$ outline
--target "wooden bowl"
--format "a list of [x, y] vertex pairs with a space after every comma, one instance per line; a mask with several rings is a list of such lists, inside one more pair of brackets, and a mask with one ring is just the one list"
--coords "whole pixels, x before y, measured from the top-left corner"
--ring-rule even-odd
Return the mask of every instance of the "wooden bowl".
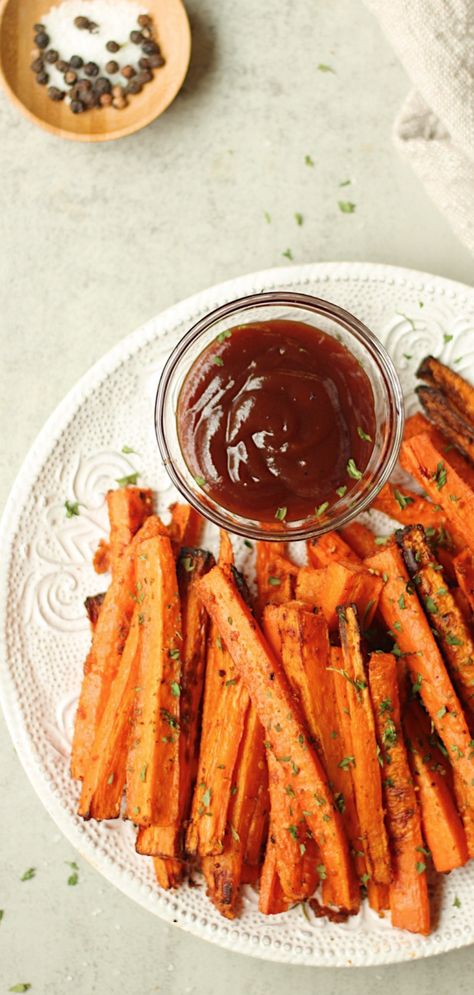
[[166, 61], [165, 65], [155, 72], [154, 79], [145, 85], [141, 93], [130, 98], [128, 105], [125, 109], [105, 108], [89, 110], [74, 116], [65, 100], [57, 104], [49, 99], [46, 87], [38, 85], [30, 68], [33, 48], [33, 24], [39, 22], [52, 6], [57, 6], [61, 0], [0, 0], [0, 77], [10, 98], [30, 120], [52, 133], [63, 138], [87, 142], [108, 141], [129, 135], [148, 125], [168, 107], [182, 86], [189, 64], [191, 49], [191, 36], [188, 18], [181, 0], [145, 0], [143, 6], [153, 18], [157, 38]]

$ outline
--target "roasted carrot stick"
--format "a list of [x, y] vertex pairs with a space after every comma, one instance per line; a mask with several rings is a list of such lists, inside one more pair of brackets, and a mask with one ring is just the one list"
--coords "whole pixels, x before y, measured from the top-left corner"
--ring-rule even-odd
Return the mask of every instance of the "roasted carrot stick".
[[440, 389], [469, 423], [474, 424], [474, 388], [461, 376], [432, 356], [427, 356], [420, 365], [417, 371], [418, 377]]
[[286, 558], [286, 543], [281, 542], [259, 541], [256, 547], [256, 574], [258, 594], [258, 611], [260, 615], [267, 603], [280, 604], [292, 599], [294, 588], [294, 578], [298, 568]]
[[275, 845], [272, 841], [273, 834], [271, 821], [270, 823], [269, 840], [267, 846], [260, 882], [259, 897], [259, 911], [265, 915], [272, 915], [281, 913], [287, 911], [290, 907], [292, 903], [284, 896], [278, 875]]
[[108, 491], [107, 496], [107, 502], [110, 525], [109, 552], [110, 567], [113, 576], [116, 571], [125, 551], [133, 538], [143, 524], [146, 518], [152, 514], [153, 506], [153, 496], [151, 490], [133, 486]]
[[[279, 647], [283, 666], [291, 687], [301, 706], [315, 746], [319, 752], [333, 790], [334, 800], [341, 814], [349, 842], [354, 850], [358, 828], [352, 784], [338, 763], [342, 759], [335, 688], [334, 674], [330, 668], [330, 649], [327, 625], [321, 615], [316, 615], [303, 603], [295, 601], [283, 606], [267, 606], [264, 615], [264, 631], [273, 649], [277, 652]], [[360, 899], [359, 892], [355, 887], [351, 911], [357, 911]], [[330, 892], [324, 896], [327, 901], [331, 901], [330, 887], [326, 886], [324, 890]]]
[[364, 630], [370, 626], [376, 611], [382, 585], [380, 578], [362, 567], [346, 561], [343, 565], [333, 561], [326, 568], [316, 569], [309, 567], [303, 567], [297, 572], [296, 595], [299, 600], [319, 607], [331, 631], [336, 630], [338, 625], [337, 608], [341, 604], [354, 603], [358, 610]]
[[92, 634], [95, 630], [101, 609], [105, 596], [105, 593], [102, 593], [85, 598], [84, 605], [90, 622]]
[[127, 755], [130, 729], [130, 723], [137, 680], [139, 634], [138, 605], [135, 611], [116, 675], [110, 686], [110, 692], [100, 719], [89, 759], [84, 774], [78, 812], [85, 819], [113, 819], [119, 816], [122, 796], [125, 783]]
[[422, 406], [435, 426], [442, 432], [450, 444], [454, 446], [467, 458], [474, 463], [474, 425], [469, 423], [444, 394], [441, 390], [427, 386], [420, 386], [415, 390]]
[[[246, 684], [265, 730], [269, 747], [284, 769], [288, 784], [294, 791], [312, 833], [320, 849], [327, 876], [333, 881], [335, 901], [344, 908], [350, 908], [353, 900], [353, 875], [347, 842], [338, 809], [331, 811], [332, 796], [325, 774], [317, 755], [308, 741], [308, 736], [301, 714], [294, 700], [280, 661], [269, 648], [261, 632], [231, 579], [217, 566], [200, 583], [201, 596]], [[323, 799], [324, 805], [315, 804], [315, 795]]]
[[[215, 625], [211, 623], [208, 643], [201, 739], [198, 770], [186, 840], [187, 850], [193, 854], [198, 853], [202, 857], [222, 852], [228, 819], [228, 812], [236, 779], [236, 772], [240, 747], [244, 735], [249, 704], [249, 697], [240, 675]], [[222, 533], [219, 563], [226, 571], [233, 565], [233, 552], [230, 540], [226, 533]]]
[[166, 530], [157, 516], [150, 516], [146, 521], [125, 552], [105, 596], [95, 630], [91, 649], [87, 658], [76, 717], [72, 749], [71, 770], [73, 778], [82, 779], [91, 754], [99, 720], [103, 712], [111, 684], [115, 677], [124, 648], [137, 598], [135, 587], [135, 563], [137, 546], [142, 541], [154, 535], [166, 534]]
[[469, 546], [472, 540], [470, 520], [474, 503], [474, 468], [459, 454], [448, 446], [439, 446], [434, 442], [432, 433], [420, 433], [402, 444], [401, 457], [402, 464], [419, 482], [433, 502], [441, 507], [446, 519], [460, 535], [465, 537]]
[[455, 557], [453, 564], [456, 576], [459, 586], [467, 598], [472, 611], [474, 612], [474, 555], [469, 549], [465, 549]]
[[137, 563], [137, 595], [140, 611], [140, 635], [138, 689], [136, 694], [131, 748], [128, 756], [126, 795], [128, 816], [137, 824], [169, 827], [172, 834], [179, 825], [180, 803], [180, 729], [179, 692], [181, 681], [182, 628], [179, 595], [173, 551], [168, 537], [158, 536], [141, 543]]
[[474, 716], [474, 640], [460, 610], [447, 586], [439, 567], [434, 561], [422, 526], [414, 526], [404, 529], [399, 535], [399, 540], [407, 567], [432, 628], [438, 635], [440, 645], [452, 680], [460, 697], [470, 714], [471, 721]]
[[172, 827], [149, 826], [140, 828], [137, 838], [136, 850], [140, 853], [169, 857], [183, 857], [182, 834], [189, 813], [197, 770], [199, 746], [199, 725], [204, 679], [208, 618], [197, 594], [197, 582], [215, 564], [212, 555], [204, 550], [183, 548], [177, 560], [177, 574], [182, 616], [181, 682], [172, 689], [179, 698], [179, 825]]
[[344, 540], [358, 557], [362, 560], [376, 552], [378, 547], [375, 541], [376, 537], [372, 530], [368, 528], [360, 522], [354, 521], [340, 530], [340, 534]]
[[262, 795], [267, 792], [267, 780], [262, 728], [254, 709], [250, 707], [247, 711], [247, 722], [238, 758], [235, 788], [231, 795], [225, 834], [221, 853], [211, 856], [207, 856], [202, 859], [202, 868], [208, 887], [208, 895], [222, 914], [229, 918], [234, 918], [238, 910], [240, 887], [242, 882], [244, 858], [248, 850], [252, 825], [259, 814], [263, 822], [265, 817], [262, 807]]
[[188, 547], [197, 547], [200, 541], [204, 523], [202, 516], [192, 507], [187, 504], [176, 503], [170, 506], [171, 517], [171, 521], [168, 528], [169, 535], [175, 549], [178, 550], [181, 546]]
[[334, 562], [341, 563], [347, 562], [355, 564], [362, 564], [360, 558], [338, 532], [333, 531], [324, 534], [316, 539], [308, 540], [307, 547], [309, 562], [312, 566], [318, 568], [325, 567]]
[[421, 827], [421, 819], [408, 761], [401, 724], [397, 682], [396, 659], [392, 654], [379, 653], [371, 656], [369, 662], [369, 681], [380, 752], [384, 765], [383, 793], [387, 810], [387, 827], [392, 846], [393, 860], [393, 877], [390, 887], [390, 905], [393, 925], [426, 936], [430, 930], [430, 916], [426, 870], [425, 850]]
[[348, 761], [353, 764], [353, 775], [357, 809], [368, 873], [374, 881], [383, 885], [390, 882], [391, 876], [389, 851], [383, 816], [381, 776], [375, 726], [360, 638], [356, 609], [352, 604], [339, 608], [340, 630], [344, 669], [336, 674], [338, 681], [344, 680], [348, 683], [347, 692], [351, 720], [353, 753]]
[[[439, 505], [428, 501], [423, 497], [405, 487], [399, 487], [389, 483], [384, 486], [375, 499], [372, 506], [392, 518], [404, 525], [420, 524], [429, 529], [438, 529], [446, 525], [446, 519]], [[368, 556], [375, 555], [378, 549], [374, 549]]]
[[154, 868], [157, 881], [160, 886], [166, 890], [177, 888], [181, 882], [183, 877], [183, 862], [175, 858], [156, 858], [154, 861]]
[[436, 738], [431, 732], [428, 716], [417, 700], [412, 697], [403, 713], [403, 723], [410, 767], [418, 793], [424, 835], [433, 859], [433, 864], [438, 872], [448, 872], [459, 866], [463, 866], [469, 860], [465, 833], [451, 790], [451, 772], [449, 761], [442, 754], [436, 743]]
[[[424, 432], [436, 432], [433, 426], [422, 412], [416, 412], [415, 414], [405, 419], [403, 438], [405, 442], [414, 436]], [[437, 437], [441, 438], [439, 432]]]
[[406, 570], [401, 553], [396, 547], [389, 547], [366, 561], [371, 568], [378, 571], [385, 581], [379, 604], [379, 609], [387, 626], [396, 638], [394, 650], [397, 654], [404, 654], [415, 686], [447, 751], [455, 773], [455, 792], [467, 835], [470, 854], [474, 855], [474, 754], [469, 731], [461, 705], [454, 690], [428, 621], [417, 597], [415, 587]]

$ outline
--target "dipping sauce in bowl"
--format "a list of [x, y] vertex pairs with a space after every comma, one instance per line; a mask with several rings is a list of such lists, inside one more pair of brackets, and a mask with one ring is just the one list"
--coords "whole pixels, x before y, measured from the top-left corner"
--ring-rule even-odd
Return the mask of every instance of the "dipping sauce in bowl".
[[157, 388], [155, 407], [155, 428], [160, 456], [172, 482], [186, 501], [216, 526], [250, 539], [267, 540], [309, 539], [345, 525], [369, 506], [394, 469], [403, 433], [403, 397], [396, 371], [381, 342], [359, 319], [335, 303], [294, 291], [272, 290], [253, 294], [227, 302], [199, 318], [175, 345], [164, 365]]
[[195, 359], [182, 383], [176, 411], [178, 438], [185, 463], [197, 483], [215, 503], [237, 515], [264, 523], [323, 518], [330, 507], [359, 483], [369, 462], [376, 433], [374, 396], [370, 380], [357, 358], [337, 339], [300, 320], [271, 319], [234, 326], [219, 334]]

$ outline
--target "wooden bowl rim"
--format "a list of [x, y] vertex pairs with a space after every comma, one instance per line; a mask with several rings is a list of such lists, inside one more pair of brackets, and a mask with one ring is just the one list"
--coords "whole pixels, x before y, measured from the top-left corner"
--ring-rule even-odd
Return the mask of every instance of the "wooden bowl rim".
[[[113, 132], [108, 131], [91, 133], [80, 133], [55, 126], [29, 109], [19, 97], [8, 81], [4, 71], [0, 49], [0, 81], [12, 103], [33, 123], [57, 137], [85, 143], [110, 141], [129, 136], [147, 127], [167, 110], [178, 94], [185, 80], [190, 64], [192, 45], [192, 38], [188, 14], [183, 0], [174, 0], [172, 1], [182, 8], [183, 18], [183, 36], [186, 35], [187, 55], [183, 68], [182, 77], [176, 90], [167, 103], [155, 114], [144, 119], [140, 122], [130, 124]], [[15, 0], [0, 0], [0, 40], [2, 35], [5, 14], [8, 6]]]

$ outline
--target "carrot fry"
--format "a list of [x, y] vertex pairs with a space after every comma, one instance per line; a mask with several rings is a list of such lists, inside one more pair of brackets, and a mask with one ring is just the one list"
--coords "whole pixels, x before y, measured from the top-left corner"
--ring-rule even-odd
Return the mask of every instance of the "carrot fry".
[[170, 506], [171, 520], [168, 528], [169, 536], [176, 551], [182, 546], [187, 547], [197, 547], [200, 541], [204, 523], [204, 519], [191, 505], [176, 503]]
[[150, 516], [136, 535], [125, 552], [105, 596], [95, 630], [91, 649], [86, 660], [84, 675], [76, 716], [71, 759], [71, 772], [74, 779], [82, 779], [91, 754], [98, 725], [108, 697], [110, 687], [116, 675], [127, 637], [136, 601], [135, 584], [135, 556], [138, 544], [151, 536], [166, 534], [166, 530], [157, 516]]
[[474, 425], [474, 388], [461, 376], [432, 356], [427, 356], [422, 362], [417, 371], [417, 376], [426, 382], [434, 385], [440, 389], [456, 407], [467, 421]]
[[408, 751], [408, 757], [419, 799], [424, 835], [433, 859], [433, 864], [438, 872], [448, 872], [467, 863], [468, 855], [465, 832], [452, 795], [451, 786], [452, 777], [449, 762], [443, 755], [436, 744], [436, 739], [431, 732], [429, 719], [416, 698], [412, 698], [403, 713], [403, 724]]
[[271, 603], [280, 604], [292, 599], [294, 587], [294, 577], [297, 571], [297, 567], [285, 558], [286, 544], [282, 542], [259, 541], [256, 547], [256, 574], [258, 594], [258, 609], [260, 616], [266, 604]]
[[141, 827], [138, 833], [136, 846], [137, 852], [159, 856], [183, 856], [182, 841], [181, 837], [184, 824], [188, 816], [197, 769], [199, 745], [199, 724], [204, 678], [208, 618], [197, 594], [197, 582], [215, 564], [212, 555], [204, 550], [183, 548], [177, 560], [177, 574], [181, 605], [182, 621], [181, 684], [173, 689], [179, 700], [179, 823], [170, 834], [169, 827], [152, 826]]
[[234, 918], [238, 910], [240, 887], [242, 881], [245, 855], [248, 851], [251, 828], [259, 812], [264, 823], [264, 815], [262, 809], [262, 796], [267, 795], [267, 780], [263, 741], [263, 731], [254, 708], [251, 705], [247, 712], [247, 721], [237, 765], [238, 775], [236, 779], [235, 790], [231, 796], [225, 835], [221, 854], [202, 858], [202, 867], [208, 887], [208, 895], [222, 914], [229, 918]]
[[118, 818], [126, 775], [126, 765], [130, 726], [130, 719], [133, 707], [134, 689], [137, 682], [139, 634], [138, 608], [136, 608], [115, 678], [111, 684], [108, 698], [99, 723], [88, 763], [85, 769], [78, 812], [85, 819], [92, 818], [98, 820]]
[[[228, 817], [228, 813], [234, 785], [240, 747], [244, 734], [249, 706], [249, 697], [239, 673], [215, 625], [211, 623], [208, 644], [199, 764], [186, 839], [187, 851], [193, 854], [198, 853], [202, 857], [222, 852]], [[233, 563], [233, 550], [228, 536], [222, 532], [219, 562], [224, 569], [229, 570]]]
[[[403, 440], [407, 441], [414, 436], [424, 432], [431, 432], [436, 433], [436, 430], [426, 417], [422, 412], [416, 412], [415, 414], [407, 418], [406, 418], [404, 427]], [[441, 438], [440, 433], [437, 433], [439, 438]]]
[[106, 540], [100, 539], [93, 557], [93, 568], [97, 574], [102, 574], [108, 572], [110, 569], [110, 545]]
[[371, 555], [375, 554], [378, 548], [375, 539], [375, 535], [372, 530], [356, 520], [340, 530], [340, 534], [344, 540], [355, 554], [362, 560]]
[[459, 586], [465, 595], [473, 612], [474, 612], [474, 555], [469, 549], [465, 549], [457, 555], [453, 562], [454, 569]]
[[378, 571], [385, 581], [379, 604], [379, 609], [387, 626], [396, 638], [394, 649], [397, 654], [404, 654], [415, 686], [432, 720], [434, 727], [447, 751], [455, 773], [455, 793], [467, 836], [470, 855], [474, 855], [474, 754], [470, 734], [462, 709], [435, 641], [428, 621], [416, 595], [415, 585], [410, 580], [400, 552], [395, 546], [385, 549], [367, 561], [368, 566]]
[[368, 687], [355, 605], [348, 605], [339, 608], [339, 619], [344, 669], [337, 672], [337, 679], [346, 681], [352, 731], [353, 754], [346, 759], [347, 763], [352, 764], [356, 803], [368, 873], [374, 881], [383, 885], [389, 883], [391, 878], [389, 851], [383, 816], [381, 773], [374, 720]]
[[432, 628], [438, 635], [440, 644], [452, 679], [458, 693], [465, 706], [469, 710], [471, 719], [474, 717], [474, 641], [453, 596], [445, 584], [442, 572], [433, 560], [422, 526], [411, 526], [397, 534], [407, 567], [411, 576]]
[[110, 491], [107, 494], [107, 502], [110, 525], [109, 553], [110, 568], [113, 576], [116, 571], [123, 556], [132, 539], [144, 523], [145, 519], [152, 514], [153, 506], [153, 496], [151, 490], [132, 486]]
[[462, 414], [454, 407], [440, 390], [426, 386], [420, 386], [416, 390], [419, 400], [432, 422], [443, 433], [447, 440], [472, 462], [474, 462], [474, 430], [473, 425], [466, 421]]
[[316, 539], [308, 540], [307, 545], [308, 556], [310, 564], [316, 568], [325, 567], [334, 562], [347, 562], [360, 565], [361, 561], [359, 557], [353, 550], [349, 544], [336, 532], [328, 532]]
[[355, 603], [365, 629], [370, 627], [376, 611], [382, 585], [381, 579], [361, 566], [346, 561], [345, 563], [332, 562], [325, 568], [315, 569], [311, 567], [303, 567], [298, 571], [296, 587], [296, 597], [300, 600], [319, 607], [331, 631], [336, 630], [338, 625], [337, 606], [347, 603]]
[[158, 536], [141, 543], [137, 564], [137, 598], [139, 605], [140, 640], [138, 681], [131, 746], [128, 759], [126, 794], [128, 814], [137, 825], [167, 826], [172, 834], [179, 823], [180, 751], [180, 723], [179, 700], [182, 636], [180, 605], [174, 557], [170, 540], [166, 537]]
[[[327, 625], [321, 615], [316, 615], [303, 603], [295, 601], [283, 606], [267, 606], [264, 615], [264, 631], [276, 653], [279, 649], [285, 673], [304, 713], [314, 744], [320, 755], [333, 790], [335, 803], [341, 814], [350, 845], [354, 850], [358, 828], [352, 784], [339, 764], [342, 758], [338, 724], [334, 675], [330, 667], [330, 649]], [[357, 911], [360, 899], [358, 890], [354, 889], [351, 911]], [[329, 887], [325, 884], [324, 890], [330, 892], [324, 897], [330, 902], [332, 882]]]
[[101, 608], [105, 597], [105, 592], [85, 598], [84, 606], [90, 622], [92, 634], [94, 632], [97, 624]]
[[[429, 529], [438, 529], [446, 525], [446, 519], [438, 504], [434, 504], [415, 492], [411, 491], [405, 487], [400, 487], [389, 483], [384, 486], [375, 499], [371, 506], [404, 525], [420, 524]], [[375, 555], [377, 549], [375, 548], [372, 553], [366, 555]]]
[[177, 888], [183, 879], [184, 873], [184, 866], [183, 862], [172, 858], [155, 858], [154, 863], [155, 876], [160, 887], [166, 890]]
[[271, 842], [272, 834], [272, 827], [270, 821], [270, 834], [265, 856], [260, 882], [259, 899], [259, 911], [265, 915], [272, 915], [281, 913], [287, 911], [291, 906], [291, 901], [285, 898], [281, 886], [278, 874], [275, 847]]
[[393, 925], [426, 936], [430, 930], [430, 915], [426, 871], [425, 850], [421, 828], [421, 820], [402, 733], [397, 683], [396, 660], [392, 654], [372, 654], [369, 661], [369, 681], [380, 753], [384, 763], [384, 796], [387, 812], [387, 825], [393, 852], [393, 879], [390, 885], [390, 905]]
[[[338, 809], [332, 810], [332, 795], [320, 761], [308, 740], [303, 720], [295, 702], [280, 662], [271, 650], [232, 581], [220, 568], [216, 567], [200, 581], [200, 592], [211, 618], [215, 621], [252, 698], [274, 755], [284, 768], [287, 781], [294, 791], [312, 833], [320, 849], [327, 876], [333, 881], [335, 901], [343, 907], [351, 907], [353, 896], [353, 875], [346, 838]], [[323, 799], [323, 805], [315, 804], [316, 796]]]

